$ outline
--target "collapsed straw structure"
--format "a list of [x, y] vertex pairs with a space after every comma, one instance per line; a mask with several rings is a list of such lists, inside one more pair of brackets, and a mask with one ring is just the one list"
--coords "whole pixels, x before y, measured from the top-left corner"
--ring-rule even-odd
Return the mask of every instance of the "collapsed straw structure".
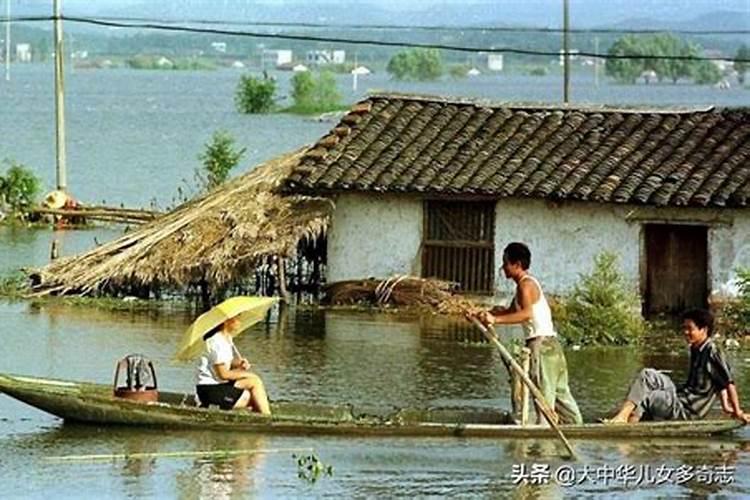
[[58, 260], [41, 269], [26, 271], [38, 281], [32, 289], [32, 295], [63, 294], [83, 295], [116, 294], [136, 287], [182, 291], [187, 287], [201, 283], [214, 289], [224, 287], [244, 278], [270, 256], [289, 257], [294, 255], [301, 240], [318, 238], [326, 232], [334, 204], [329, 199], [296, 195], [284, 196], [276, 191], [307, 150], [302, 149], [261, 164], [253, 170], [194, 200], [120, 238], [77, 256]]

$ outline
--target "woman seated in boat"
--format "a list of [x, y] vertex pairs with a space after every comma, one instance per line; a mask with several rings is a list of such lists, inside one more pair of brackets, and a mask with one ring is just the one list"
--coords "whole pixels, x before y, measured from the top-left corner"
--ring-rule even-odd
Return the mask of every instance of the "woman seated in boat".
[[742, 411], [731, 370], [720, 350], [716, 347], [710, 337], [713, 326], [713, 316], [708, 310], [692, 310], [685, 313], [682, 318], [682, 332], [690, 348], [690, 365], [686, 383], [678, 388], [668, 376], [659, 371], [649, 368], [642, 369], [631, 384], [625, 400], [618, 412], [612, 419], [605, 419], [603, 423], [618, 424], [634, 423], [643, 420], [685, 420], [702, 419], [708, 414], [717, 396], [721, 398], [722, 410], [746, 424], [750, 422], [750, 416]]
[[249, 371], [251, 365], [246, 358], [241, 357], [232, 340], [232, 336], [240, 326], [240, 322], [235, 318], [230, 318], [207, 333], [203, 336], [206, 346], [206, 350], [202, 355], [199, 363], [196, 390], [198, 398], [202, 407], [216, 405], [225, 410], [236, 408], [250, 407], [255, 411], [265, 415], [271, 415], [270, 408], [264, 384], [258, 375]]

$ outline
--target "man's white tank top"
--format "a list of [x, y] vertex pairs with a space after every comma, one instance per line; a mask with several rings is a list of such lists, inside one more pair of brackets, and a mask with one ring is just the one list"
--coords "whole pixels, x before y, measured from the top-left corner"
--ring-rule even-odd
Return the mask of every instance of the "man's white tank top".
[[[554, 328], [551, 315], [551, 311], [540, 284], [533, 276], [525, 275], [519, 282], [529, 279], [533, 280], [539, 289], [540, 296], [538, 300], [532, 305], [531, 318], [527, 321], [521, 324], [524, 334], [526, 340], [538, 337], [549, 336], [556, 336], [557, 334]], [[516, 308], [520, 310], [520, 306], [517, 295], [515, 299]]]

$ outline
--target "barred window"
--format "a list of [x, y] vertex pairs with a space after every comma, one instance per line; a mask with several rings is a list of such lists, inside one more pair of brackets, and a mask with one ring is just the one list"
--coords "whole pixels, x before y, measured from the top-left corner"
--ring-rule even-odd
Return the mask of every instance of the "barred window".
[[424, 230], [423, 234], [422, 273], [423, 277], [432, 277], [459, 283], [462, 291], [478, 293], [489, 293], [493, 292], [494, 270], [494, 240], [495, 202], [439, 201], [427, 200], [425, 204]]

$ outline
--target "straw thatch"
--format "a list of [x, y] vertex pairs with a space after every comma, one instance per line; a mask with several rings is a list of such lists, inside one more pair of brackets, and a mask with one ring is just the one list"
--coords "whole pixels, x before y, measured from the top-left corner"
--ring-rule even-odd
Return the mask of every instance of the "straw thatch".
[[194, 200], [118, 239], [80, 255], [56, 261], [32, 273], [39, 282], [33, 288], [34, 295], [55, 294], [96, 295], [101, 293], [118, 294], [137, 288], [183, 291], [189, 286], [199, 284], [215, 290], [243, 280], [259, 265], [272, 256], [287, 257], [294, 256], [300, 242], [306, 238], [313, 239], [325, 234], [333, 208], [329, 199], [296, 195], [284, 196], [275, 190], [297, 164], [305, 151], [300, 150], [267, 162], [211, 192]]

